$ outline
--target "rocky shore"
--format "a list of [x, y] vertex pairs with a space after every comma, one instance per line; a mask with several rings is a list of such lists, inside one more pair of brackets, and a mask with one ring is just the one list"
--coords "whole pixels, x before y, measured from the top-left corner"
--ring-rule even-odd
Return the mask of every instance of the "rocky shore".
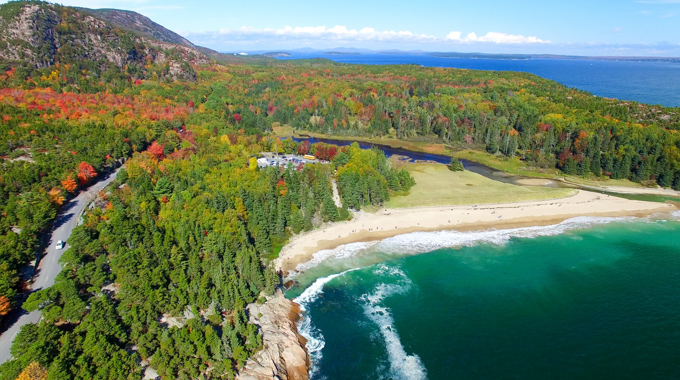
[[281, 291], [277, 290], [273, 296], [269, 297], [263, 305], [253, 304], [248, 306], [250, 322], [259, 326], [263, 340], [263, 349], [247, 361], [245, 367], [240, 371], [238, 379], [245, 380], [267, 380], [271, 379], [292, 380], [307, 380], [310, 362], [308, 354], [305, 348], [306, 339], [297, 333], [296, 323], [300, 317], [299, 305], [285, 298]]

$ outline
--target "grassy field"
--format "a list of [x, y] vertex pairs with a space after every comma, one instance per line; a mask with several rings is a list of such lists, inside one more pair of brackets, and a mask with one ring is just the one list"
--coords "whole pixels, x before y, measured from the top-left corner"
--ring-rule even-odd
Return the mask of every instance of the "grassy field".
[[408, 164], [403, 166], [416, 179], [416, 184], [408, 195], [402, 196], [394, 196], [385, 206], [389, 208], [406, 208], [411, 207], [495, 203], [504, 203], [542, 200], [560, 198], [575, 194], [576, 190], [568, 189], [528, 186], [519, 186], [497, 182], [468, 171], [458, 172], [451, 172], [445, 165], [437, 164]]
[[[598, 178], [594, 177], [582, 177], [576, 176], [564, 175], [563, 177], [569, 182], [580, 185], [596, 187], [602, 187], [600, 186], [611, 187], [620, 187], [641, 188], [645, 188], [642, 184], [623, 179], [611, 179], [607, 177]], [[655, 182], [653, 188], [657, 187]]]

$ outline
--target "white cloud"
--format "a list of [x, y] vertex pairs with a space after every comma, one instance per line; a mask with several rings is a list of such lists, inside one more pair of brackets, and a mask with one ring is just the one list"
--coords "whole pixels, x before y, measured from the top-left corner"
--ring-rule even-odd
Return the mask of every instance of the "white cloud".
[[461, 38], [462, 32], [450, 32], [445, 38], [445, 40], [467, 43], [476, 42], [485, 42], [501, 44], [525, 44], [546, 43], [550, 43], [550, 41], [540, 39], [534, 36], [527, 37], [520, 35], [514, 35], [505, 33], [493, 32], [488, 32], [486, 35], [479, 37], [473, 32], [467, 34], [465, 38]]
[[467, 44], [476, 43], [509, 44], [509, 45], [547, 43], [551, 42], [532, 36], [528, 37], [504, 33], [491, 32], [479, 37], [473, 32], [462, 38], [462, 32], [452, 31], [443, 37], [425, 34], [420, 34], [409, 31], [398, 31], [390, 30], [380, 31], [370, 27], [359, 29], [350, 29], [340, 24], [332, 27], [322, 26], [314, 26], [294, 27], [288, 26], [281, 28], [262, 28], [242, 27], [238, 29], [222, 29], [217, 32], [208, 32], [196, 34], [197, 37], [204, 38], [208, 37], [222, 40], [229, 39], [233, 42], [239, 41], [243, 42], [264, 41], [268, 42], [281, 41], [288, 41], [353, 43], [372, 42], [430, 44], [437, 43], [463, 43]]
[[447, 40], [460, 40], [461, 38], [462, 33], [458, 31], [452, 31], [444, 38]]
[[333, 41], [345, 41], [350, 42], [354, 41], [415, 42], [437, 41], [435, 36], [423, 34], [417, 34], [410, 31], [378, 31], [373, 28], [367, 27], [359, 30], [355, 29], [350, 29], [345, 26], [337, 25], [330, 28], [323, 26], [317, 26], [295, 27], [287, 26], [283, 28], [267, 28], [259, 29], [248, 27], [243, 27], [239, 29], [224, 29], [217, 31], [220, 36], [244, 39], [307, 39]]

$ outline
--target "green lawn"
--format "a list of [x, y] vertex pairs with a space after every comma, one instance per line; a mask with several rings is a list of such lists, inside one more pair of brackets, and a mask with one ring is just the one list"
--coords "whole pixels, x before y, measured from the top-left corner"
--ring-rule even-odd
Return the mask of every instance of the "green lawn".
[[468, 171], [458, 172], [451, 172], [445, 165], [437, 164], [408, 164], [403, 166], [414, 178], [416, 182], [408, 195], [402, 196], [394, 196], [385, 206], [391, 208], [406, 208], [410, 207], [473, 204], [521, 202], [560, 198], [575, 194], [577, 190], [531, 186], [518, 186], [491, 180], [477, 174]]

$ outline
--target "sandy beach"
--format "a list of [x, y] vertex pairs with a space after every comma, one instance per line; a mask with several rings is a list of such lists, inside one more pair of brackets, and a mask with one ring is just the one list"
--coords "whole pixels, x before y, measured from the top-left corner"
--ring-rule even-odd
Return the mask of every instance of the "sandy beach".
[[631, 216], [644, 217], [652, 214], [675, 211], [677, 207], [672, 204], [626, 200], [621, 198], [580, 190], [577, 194], [566, 198], [532, 202], [455, 206], [404, 208], [405, 209], [381, 209], [375, 213], [358, 212], [351, 221], [329, 224], [318, 229], [295, 236], [290, 241], [282, 250], [276, 262], [277, 269], [286, 272], [293, 270], [299, 264], [310, 260], [315, 252], [325, 249], [330, 249], [349, 243], [381, 240], [392, 236], [419, 231], [459, 230], [464, 231], [522, 227], [554, 224], [578, 216]]

